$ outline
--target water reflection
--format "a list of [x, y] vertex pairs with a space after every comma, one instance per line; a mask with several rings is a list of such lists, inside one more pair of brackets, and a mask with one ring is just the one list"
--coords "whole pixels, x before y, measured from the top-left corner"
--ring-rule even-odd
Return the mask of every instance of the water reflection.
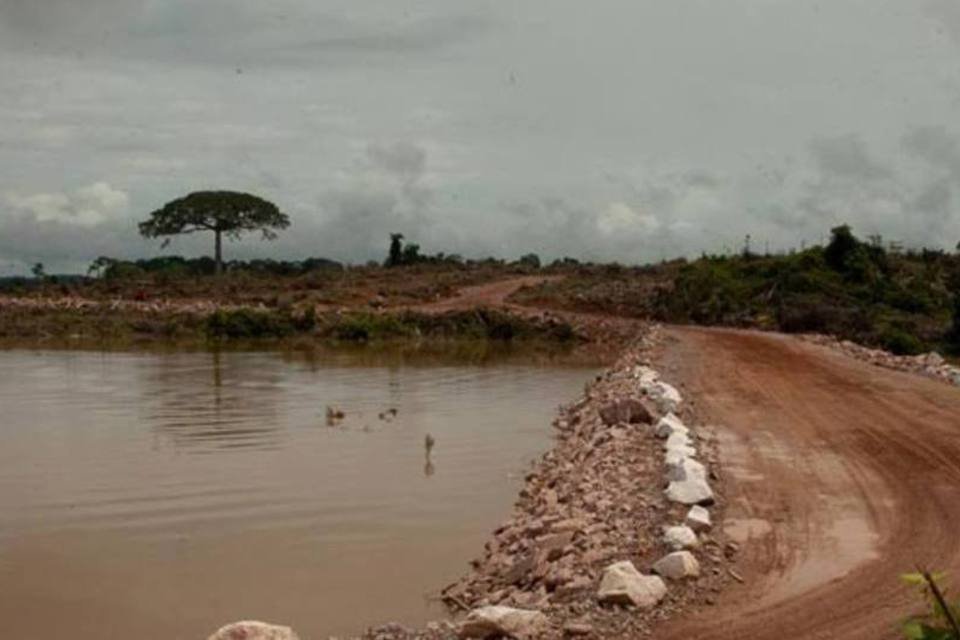
[[202, 453], [214, 450], [265, 449], [277, 447], [281, 441], [282, 409], [280, 405], [284, 397], [284, 378], [279, 366], [270, 366], [270, 360], [252, 354], [228, 353], [215, 349], [206, 354], [175, 354], [164, 357], [139, 370], [141, 376], [140, 393], [141, 420], [180, 450]]
[[435, 444], [435, 440], [431, 433], [426, 433], [424, 444], [425, 452], [425, 456], [424, 475], [428, 477], [432, 476], [436, 470], [431, 459], [431, 454]]
[[[370, 620], [398, 620], [411, 624], [436, 616], [421, 595], [453, 580], [480, 546], [489, 528], [508, 512], [527, 461], [547, 447], [555, 405], [577, 394], [593, 369], [548, 367], [537, 358], [525, 364], [514, 352], [479, 366], [441, 360], [439, 354], [351, 352], [297, 354], [235, 351], [152, 353], [43, 351], [0, 351], [0, 515], [0, 617], [38, 639], [64, 637], [24, 604], [50, 610], [65, 602], [83, 602], [85, 611], [107, 611], [116, 636], [154, 637], [158, 618], [171, 623], [165, 637], [199, 637], [218, 623], [256, 612], [263, 617], [289, 621], [311, 638], [354, 634]], [[102, 638], [102, 615], [81, 616], [73, 611], [71, 638]], [[344, 411], [338, 425], [328, 429], [324, 420], [327, 405]], [[19, 576], [32, 578], [28, 590]]]

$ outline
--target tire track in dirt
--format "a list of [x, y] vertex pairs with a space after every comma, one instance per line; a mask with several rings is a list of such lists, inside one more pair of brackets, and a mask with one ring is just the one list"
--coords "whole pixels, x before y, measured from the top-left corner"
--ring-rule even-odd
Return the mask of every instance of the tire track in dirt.
[[898, 621], [918, 605], [916, 599], [897, 577], [920, 564], [960, 576], [960, 390], [913, 375], [877, 368], [821, 347], [781, 335], [729, 330], [671, 328], [662, 368], [686, 386], [686, 395], [698, 404], [698, 415], [718, 425], [729, 534], [750, 538], [737, 564], [746, 581], [724, 593], [715, 607], [667, 625], [659, 634], [671, 638], [728, 639], [737, 638], [898, 638]]

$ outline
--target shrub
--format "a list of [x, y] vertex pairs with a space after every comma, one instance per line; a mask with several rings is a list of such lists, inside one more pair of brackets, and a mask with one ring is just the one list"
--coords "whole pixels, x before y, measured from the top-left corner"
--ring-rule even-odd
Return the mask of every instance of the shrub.
[[897, 355], [915, 355], [923, 352], [923, 345], [919, 338], [903, 329], [896, 327], [890, 327], [882, 332], [879, 337], [879, 341], [883, 348]]
[[904, 637], [910, 640], [960, 640], [960, 601], [950, 602], [945, 598], [945, 592], [938, 586], [938, 581], [942, 578], [942, 574], [933, 575], [925, 570], [916, 573], [903, 575], [902, 580], [907, 584], [917, 588], [927, 607], [927, 612], [921, 616], [911, 617], [904, 621], [902, 629]]
[[217, 310], [207, 318], [206, 331], [209, 336], [217, 338], [230, 338], [234, 339], [253, 338], [273, 338], [289, 336], [294, 332], [295, 328], [291, 317], [277, 312], [259, 311], [248, 309], [238, 309], [236, 310]]

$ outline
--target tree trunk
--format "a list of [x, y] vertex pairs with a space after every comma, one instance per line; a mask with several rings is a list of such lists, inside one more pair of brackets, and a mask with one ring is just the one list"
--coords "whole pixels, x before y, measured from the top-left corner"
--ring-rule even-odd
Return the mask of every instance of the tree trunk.
[[215, 273], [219, 276], [222, 272], [222, 245], [221, 230], [217, 229], [215, 231]]

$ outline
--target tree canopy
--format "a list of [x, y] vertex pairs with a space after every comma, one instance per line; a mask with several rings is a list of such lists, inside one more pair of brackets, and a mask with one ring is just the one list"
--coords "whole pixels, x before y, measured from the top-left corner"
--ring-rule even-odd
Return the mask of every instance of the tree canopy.
[[202, 231], [212, 231], [215, 236], [215, 253], [216, 269], [218, 273], [222, 270], [222, 252], [221, 239], [224, 234], [231, 239], [238, 239], [244, 232], [261, 231], [263, 239], [272, 239], [276, 237], [275, 229], [282, 229], [289, 226], [289, 218], [271, 202], [247, 193], [227, 191], [200, 191], [172, 201], [150, 214], [149, 219], [139, 224], [140, 233], [148, 238], [186, 234]]

